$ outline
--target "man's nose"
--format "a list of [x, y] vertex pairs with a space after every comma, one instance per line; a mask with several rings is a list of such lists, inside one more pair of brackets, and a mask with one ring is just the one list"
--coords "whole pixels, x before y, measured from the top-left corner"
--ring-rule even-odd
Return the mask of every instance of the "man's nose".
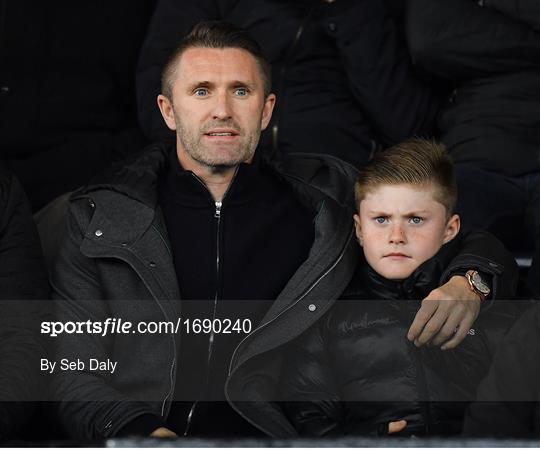
[[402, 224], [400, 223], [395, 223], [394, 225], [393, 223], [390, 233], [390, 242], [394, 244], [401, 243], [406, 243], [406, 236], [405, 231]]
[[225, 92], [216, 96], [216, 98], [213, 109], [212, 113], [213, 115], [213, 119], [218, 119], [223, 120], [228, 119], [232, 117], [232, 110], [231, 99]]

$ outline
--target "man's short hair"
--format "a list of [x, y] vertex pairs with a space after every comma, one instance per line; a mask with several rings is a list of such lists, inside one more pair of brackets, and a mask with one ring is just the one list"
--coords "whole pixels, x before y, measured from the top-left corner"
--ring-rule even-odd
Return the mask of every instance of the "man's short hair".
[[162, 71], [161, 84], [162, 94], [171, 99], [172, 99], [172, 89], [176, 75], [177, 66], [181, 56], [188, 48], [202, 48], [223, 49], [232, 48], [245, 50], [253, 56], [256, 60], [260, 70], [264, 85], [264, 92], [265, 96], [269, 95], [271, 91], [271, 67], [269, 62], [264, 55], [257, 41], [250, 36], [247, 32], [240, 28], [228, 23], [220, 21], [207, 21], [196, 24], [182, 40], [178, 46], [172, 51], [167, 60]]
[[358, 208], [361, 202], [370, 191], [382, 185], [410, 184], [421, 187], [431, 185], [435, 187], [434, 199], [445, 207], [448, 217], [453, 213], [457, 199], [457, 188], [452, 160], [448, 154], [444, 145], [431, 140], [413, 138], [379, 153], [361, 169], [355, 188], [356, 203]]

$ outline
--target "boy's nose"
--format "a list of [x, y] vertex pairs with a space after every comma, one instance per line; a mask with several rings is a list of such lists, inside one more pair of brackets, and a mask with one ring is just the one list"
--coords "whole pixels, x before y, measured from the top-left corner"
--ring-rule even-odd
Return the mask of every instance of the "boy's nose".
[[390, 243], [396, 244], [397, 243], [406, 243], [406, 238], [405, 233], [402, 226], [399, 224], [394, 224], [392, 227], [390, 237]]

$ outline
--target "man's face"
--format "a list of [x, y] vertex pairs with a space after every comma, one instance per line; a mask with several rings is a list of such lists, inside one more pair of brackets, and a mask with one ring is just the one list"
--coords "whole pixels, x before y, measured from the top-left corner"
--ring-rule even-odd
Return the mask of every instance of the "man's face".
[[190, 48], [183, 53], [179, 60], [173, 85], [173, 100], [159, 95], [158, 102], [167, 125], [177, 133], [177, 150], [180, 161], [185, 168], [197, 172], [198, 167], [217, 171], [236, 166], [243, 162], [250, 162], [253, 156], [259, 140], [261, 130], [266, 128], [270, 120], [276, 97], [272, 94], [265, 98], [264, 92], [264, 83], [256, 59], [246, 51], [234, 48], [219, 49], [203, 48]]
[[407, 278], [421, 264], [436, 254], [442, 245], [454, 238], [459, 230], [459, 216], [453, 215], [448, 221], [445, 207], [434, 199], [434, 186], [420, 187], [408, 184], [399, 185], [383, 185], [374, 189], [360, 202], [359, 213], [354, 216], [357, 236], [363, 248], [366, 260], [376, 272], [388, 279], [399, 280]]

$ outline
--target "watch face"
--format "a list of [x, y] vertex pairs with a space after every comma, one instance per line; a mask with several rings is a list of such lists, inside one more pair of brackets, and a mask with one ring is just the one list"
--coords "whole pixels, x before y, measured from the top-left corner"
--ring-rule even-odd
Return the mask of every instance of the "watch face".
[[474, 285], [481, 293], [486, 294], [486, 295], [490, 293], [490, 289], [487, 285], [483, 280], [480, 275], [476, 272], [477, 273], [474, 273], [472, 277], [472, 281]]

